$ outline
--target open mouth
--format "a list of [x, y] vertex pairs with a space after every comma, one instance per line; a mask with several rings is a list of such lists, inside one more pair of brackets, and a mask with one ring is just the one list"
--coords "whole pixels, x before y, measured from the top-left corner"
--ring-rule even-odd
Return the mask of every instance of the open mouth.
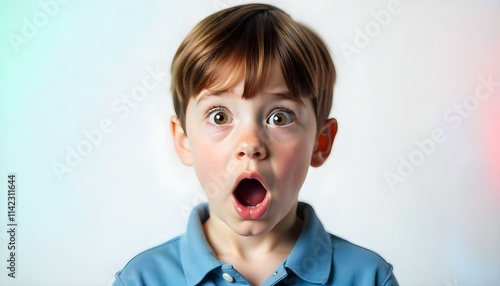
[[264, 187], [258, 180], [254, 179], [243, 179], [238, 185], [234, 192], [234, 196], [238, 202], [242, 205], [246, 207], [255, 207], [265, 200], [265, 196], [266, 198], [267, 191]]

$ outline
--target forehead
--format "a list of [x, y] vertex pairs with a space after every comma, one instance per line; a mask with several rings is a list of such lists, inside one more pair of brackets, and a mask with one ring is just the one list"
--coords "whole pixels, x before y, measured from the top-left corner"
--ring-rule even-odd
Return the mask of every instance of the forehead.
[[236, 94], [240, 95], [243, 99], [252, 98], [258, 94], [264, 96], [269, 95], [273, 95], [283, 99], [288, 99], [294, 101], [301, 102], [301, 94], [292, 93], [285, 79], [281, 65], [276, 59], [271, 59], [266, 62], [266, 66], [261, 70], [263, 71], [258, 78], [254, 76], [248, 76], [246, 68], [242, 68], [242, 63], [227, 62], [219, 67], [216, 71], [213, 72], [214, 76], [210, 84], [202, 89], [199, 94], [195, 95], [197, 97], [205, 95]]

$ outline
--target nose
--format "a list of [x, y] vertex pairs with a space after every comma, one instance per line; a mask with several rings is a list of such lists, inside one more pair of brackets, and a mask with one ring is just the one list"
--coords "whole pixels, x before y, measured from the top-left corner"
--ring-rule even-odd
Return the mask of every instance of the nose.
[[266, 158], [267, 154], [265, 146], [261, 137], [262, 137], [257, 130], [252, 128], [253, 130], [248, 129], [243, 131], [240, 142], [237, 149], [236, 154], [237, 159], [243, 160], [246, 159], [252, 159], [261, 160]]

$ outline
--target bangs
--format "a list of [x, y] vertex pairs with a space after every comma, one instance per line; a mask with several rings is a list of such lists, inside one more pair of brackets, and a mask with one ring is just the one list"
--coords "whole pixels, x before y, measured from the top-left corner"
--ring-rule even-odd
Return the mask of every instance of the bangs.
[[242, 80], [244, 80], [243, 98], [249, 98], [255, 95], [266, 82], [269, 74], [270, 66], [273, 59], [280, 66], [291, 98], [306, 97], [315, 97], [317, 93], [317, 77], [311, 68], [314, 64], [314, 60], [305, 48], [311, 45], [303, 40], [308, 39], [297, 25], [291, 25], [291, 20], [288, 15], [275, 7], [274, 9], [253, 9], [249, 12], [240, 10], [233, 13], [225, 10], [225, 15], [207, 18], [197, 26], [184, 45], [194, 47], [194, 50], [183, 49], [189, 56], [181, 77], [185, 90], [190, 90], [190, 97], [196, 97], [204, 88], [216, 93], [223, 92], [233, 87]]
[[175, 111], [184, 127], [185, 113], [189, 99], [197, 96], [204, 88], [215, 94], [224, 92], [244, 81], [242, 98], [250, 98], [259, 92], [266, 83], [271, 71], [271, 64], [277, 64], [281, 69], [288, 91], [287, 97], [297, 101], [302, 97], [311, 98], [319, 122], [323, 122], [329, 112], [331, 105], [335, 72], [331, 58], [323, 42], [309, 29], [294, 21], [288, 14], [273, 6], [265, 4], [249, 4], [229, 8], [218, 12], [206, 18], [197, 25], [180, 45], [172, 63], [172, 91]]

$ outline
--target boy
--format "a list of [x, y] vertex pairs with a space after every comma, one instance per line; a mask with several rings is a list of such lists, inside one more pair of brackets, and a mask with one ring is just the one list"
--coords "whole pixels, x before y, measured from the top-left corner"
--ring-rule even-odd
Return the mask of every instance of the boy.
[[140, 254], [131, 260], [116, 276], [115, 285], [397, 285], [391, 266], [375, 253], [350, 243], [326, 232], [310, 205], [298, 201], [298, 193], [305, 179], [309, 166], [320, 167], [329, 156], [337, 130], [337, 120], [328, 117], [331, 108], [335, 70], [330, 56], [323, 42], [310, 30], [292, 20], [287, 14], [273, 6], [261, 4], [249, 4], [230, 8], [211, 15], [195, 27], [178, 49], [172, 64], [172, 90], [176, 115], [171, 118], [171, 129], [177, 154], [184, 164], [194, 167], [198, 178], [208, 198], [208, 204], [203, 204], [192, 210], [185, 234]]

